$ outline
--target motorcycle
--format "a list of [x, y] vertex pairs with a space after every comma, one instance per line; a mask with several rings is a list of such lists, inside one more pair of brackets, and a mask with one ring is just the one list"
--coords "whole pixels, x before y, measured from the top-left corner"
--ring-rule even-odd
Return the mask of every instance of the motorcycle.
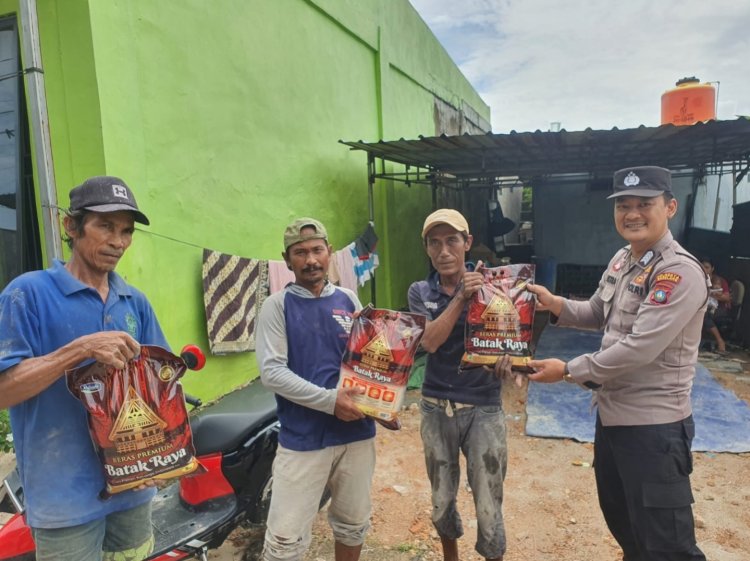
[[[200, 411], [190, 419], [196, 456], [205, 470], [201, 473], [180, 479], [159, 490], [153, 501], [152, 511], [155, 545], [149, 561], [175, 561], [192, 558], [207, 560], [207, 550], [220, 546], [231, 532], [240, 525], [264, 528], [270, 503], [273, 461], [278, 443], [279, 425], [274, 397], [257, 380]], [[14, 471], [4, 481], [5, 497], [0, 505], [0, 509], [14, 514], [0, 530], [0, 561], [35, 561], [35, 548], [30, 529], [25, 523], [23, 490], [18, 472]], [[200, 369], [206, 361], [197, 347], [189, 346], [180, 355], [190, 369]], [[195, 409], [201, 405], [201, 400], [186, 394], [185, 401]]]

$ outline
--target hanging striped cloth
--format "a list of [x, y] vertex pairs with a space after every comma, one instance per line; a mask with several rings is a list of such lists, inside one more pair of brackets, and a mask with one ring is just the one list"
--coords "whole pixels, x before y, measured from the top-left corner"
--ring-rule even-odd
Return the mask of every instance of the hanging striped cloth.
[[251, 351], [255, 350], [255, 329], [257, 316], [268, 293], [268, 261], [238, 257], [204, 249], [203, 256], [202, 278], [209, 345], [212, 354], [222, 354]]

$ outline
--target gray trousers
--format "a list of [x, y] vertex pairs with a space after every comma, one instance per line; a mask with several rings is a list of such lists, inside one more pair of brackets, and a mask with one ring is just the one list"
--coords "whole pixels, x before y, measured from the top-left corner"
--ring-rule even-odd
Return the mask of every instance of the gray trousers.
[[[436, 404], [423, 400], [420, 404], [422, 416], [421, 430], [427, 470], [432, 489], [432, 521], [439, 535], [448, 539], [457, 539], [463, 535], [463, 528], [456, 500], [460, 482], [459, 450], [465, 456], [467, 464], [467, 476], [474, 500], [477, 519], [477, 534], [476, 551], [485, 558], [494, 558], [502, 556], [507, 548], [502, 511], [504, 477], [507, 469], [507, 448], [504, 415], [501, 405], [453, 408], [447, 403]], [[449, 408], [450, 416], [445, 410]]]

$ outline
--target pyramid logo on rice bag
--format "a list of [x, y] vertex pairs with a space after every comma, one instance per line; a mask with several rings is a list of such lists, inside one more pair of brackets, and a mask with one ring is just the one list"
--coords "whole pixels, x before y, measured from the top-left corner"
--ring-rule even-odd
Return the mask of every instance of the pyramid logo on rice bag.
[[387, 372], [390, 364], [393, 360], [393, 354], [389, 346], [385, 333], [381, 332], [371, 341], [362, 348], [362, 356], [361, 361], [363, 365], [385, 372]]
[[128, 390], [128, 396], [114, 424], [113, 429], [108, 438], [115, 444], [116, 451], [121, 453], [144, 449], [158, 445], [165, 441], [164, 429], [167, 427], [167, 423], [157, 416], [145, 402], [136, 392], [131, 385]]
[[520, 327], [519, 314], [510, 298], [503, 293], [500, 292], [493, 295], [485, 310], [480, 316], [484, 322], [486, 329], [511, 333], [517, 333]]

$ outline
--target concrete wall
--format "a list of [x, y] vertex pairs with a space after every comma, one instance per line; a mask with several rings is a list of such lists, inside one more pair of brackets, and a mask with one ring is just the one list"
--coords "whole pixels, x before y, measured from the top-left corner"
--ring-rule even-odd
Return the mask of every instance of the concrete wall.
[[[738, 184], [735, 194], [733, 196], [733, 180], [731, 172], [721, 175], [708, 175], [698, 187], [696, 194], [696, 202], [693, 221], [694, 226], [706, 229], [714, 229], [725, 232], [729, 232], [732, 225], [732, 205], [750, 201], [750, 176], [746, 175], [744, 179]], [[717, 191], [718, 193], [718, 208], [717, 205]]]
[[[574, 182], [553, 180], [533, 185], [534, 235], [536, 256], [540, 258], [555, 258], [558, 264], [600, 265], [604, 268], [615, 252], [626, 244], [615, 229], [613, 216], [614, 210], [613, 201], [605, 198], [611, 194], [611, 190], [591, 190], [585, 180]], [[670, 222], [670, 228], [674, 236], [680, 241], [685, 228], [685, 214], [688, 197], [691, 191], [691, 177], [675, 178], [673, 187], [678, 203], [678, 213]]]
[[[337, 143], [338, 139], [381, 139], [433, 134], [435, 98], [489, 121], [489, 110], [406, 0], [215, 0], [132, 0], [128, 1], [38, 0], [41, 38], [58, 197], [65, 206], [69, 189], [86, 177], [97, 174], [119, 175], [129, 183], [153, 225], [140, 229], [119, 271], [150, 298], [174, 349], [190, 341], [207, 347], [200, 275], [202, 247], [252, 258], [280, 258], [282, 229], [293, 217], [310, 214], [326, 222], [335, 249], [353, 240], [368, 223], [366, 157]], [[385, 183], [376, 186], [375, 206], [381, 268], [377, 272], [378, 306], [405, 306], [407, 285], [426, 271], [419, 235], [421, 218], [430, 211], [430, 190]], [[204, 372], [187, 376], [186, 388], [208, 399], [258, 375], [253, 353], [210, 359]], [[365, 287], [361, 299], [369, 301], [369, 287]], [[15, 4], [0, 0], [12, 12]]]

